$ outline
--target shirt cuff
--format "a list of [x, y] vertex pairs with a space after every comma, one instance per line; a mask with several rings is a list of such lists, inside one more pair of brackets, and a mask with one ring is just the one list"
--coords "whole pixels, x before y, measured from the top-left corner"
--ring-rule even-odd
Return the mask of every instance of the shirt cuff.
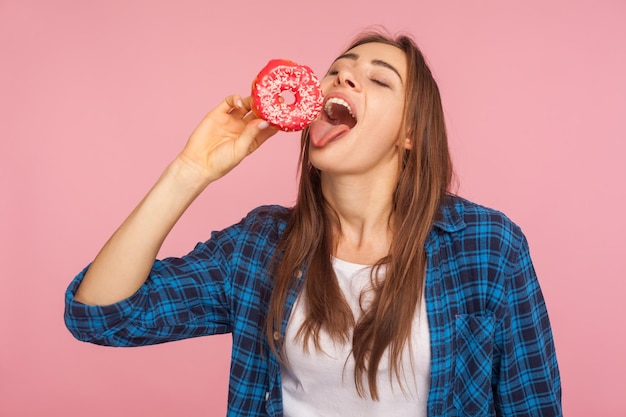
[[75, 299], [75, 294], [86, 273], [88, 266], [75, 277], [67, 288], [65, 295], [65, 312], [64, 317], [67, 328], [78, 340], [100, 344], [109, 344], [110, 336], [122, 327], [122, 324], [140, 313], [138, 306], [142, 306], [148, 297], [145, 284], [134, 294], [128, 298], [113, 304], [104, 306], [93, 306], [82, 303]]

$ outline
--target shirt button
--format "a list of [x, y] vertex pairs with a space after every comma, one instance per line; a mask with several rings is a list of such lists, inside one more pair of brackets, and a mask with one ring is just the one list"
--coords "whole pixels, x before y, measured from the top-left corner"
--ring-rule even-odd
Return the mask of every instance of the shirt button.
[[302, 272], [303, 271], [299, 269], [295, 271], [295, 277], [299, 279], [300, 278], [301, 278], [303, 274]]
[[274, 340], [278, 341], [279, 340], [281, 339], [281, 333], [278, 331], [274, 331], [273, 336]]
[[265, 401], [268, 401], [269, 399], [270, 393], [268, 390], [265, 394]]

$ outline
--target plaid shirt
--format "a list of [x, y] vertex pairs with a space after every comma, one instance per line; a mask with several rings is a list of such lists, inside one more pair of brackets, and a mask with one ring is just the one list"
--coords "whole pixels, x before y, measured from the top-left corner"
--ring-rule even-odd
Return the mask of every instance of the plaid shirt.
[[[520, 229], [502, 214], [456, 197], [449, 197], [426, 243], [428, 262], [425, 293], [431, 340], [431, 383], [427, 406], [429, 416], [561, 416], [561, 387], [553, 339], [545, 304], [532, 264], [526, 240]], [[156, 261], [147, 282], [130, 298], [110, 306], [86, 306], [74, 300], [73, 295], [82, 278], [84, 271], [72, 281], [66, 293], [65, 321], [68, 328], [77, 339], [103, 345], [120, 346], [137, 346], [221, 333], [231, 333], [233, 338], [227, 416], [282, 416], [280, 364], [270, 350], [264, 335], [264, 325], [272, 284], [268, 267], [290, 211], [280, 206], [265, 206], [254, 210], [238, 224], [212, 234], [211, 239], [198, 245], [187, 256]], [[290, 291], [282, 332], [273, 334], [275, 338], [281, 338], [300, 287], [295, 287]], [[307, 274], [304, 266], [296, 275], [299, 285]]]

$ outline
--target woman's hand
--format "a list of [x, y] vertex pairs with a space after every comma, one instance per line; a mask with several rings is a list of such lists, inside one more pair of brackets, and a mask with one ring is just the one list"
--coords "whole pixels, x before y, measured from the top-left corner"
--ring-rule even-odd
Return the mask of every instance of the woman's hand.
[[237, 95], [231, 95], [206, 115], [191, 135], [185, 147], [177, 158], [182, 164], [203, 177], [204, 181], [209, 183], [223, 176], [236, 166], [248, 155], [255, 150], [278, 130], [270, 127], [267, 122], [257, 117], [251, 110], [251, 97], [243, 98]]

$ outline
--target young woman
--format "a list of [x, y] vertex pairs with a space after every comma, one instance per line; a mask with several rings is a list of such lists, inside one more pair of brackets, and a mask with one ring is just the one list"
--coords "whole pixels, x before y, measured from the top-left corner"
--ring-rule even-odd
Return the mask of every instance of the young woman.
[[253, 210], [241, 222], [217, 233], [184, 257], [155, 260], [161, 244], [182, 213], [209, 184], [223, 176], [276, 132], [250, 112], [250, 99], [231, 95], [204, 118], [181, 151], [142, 201], [101, 250], [91, 265], [74, 279], [66, 294], [66, 324], [77, 339], [105, 345], [136, 346], [220, 333], [232, 332], [233, 344], [228, 407], [228, 416], [561, 416], [559, 372], [547, 312], [523, 232], [504, 215], [450, 194], [451, 166], [439, 90], [422, 55], [409, 37], [392, 38], [370, 33], [358, 38], [332, 65], [322, 81], [326, 110], [302, 135], [300, 187], [295, 207], [265, 206]]

